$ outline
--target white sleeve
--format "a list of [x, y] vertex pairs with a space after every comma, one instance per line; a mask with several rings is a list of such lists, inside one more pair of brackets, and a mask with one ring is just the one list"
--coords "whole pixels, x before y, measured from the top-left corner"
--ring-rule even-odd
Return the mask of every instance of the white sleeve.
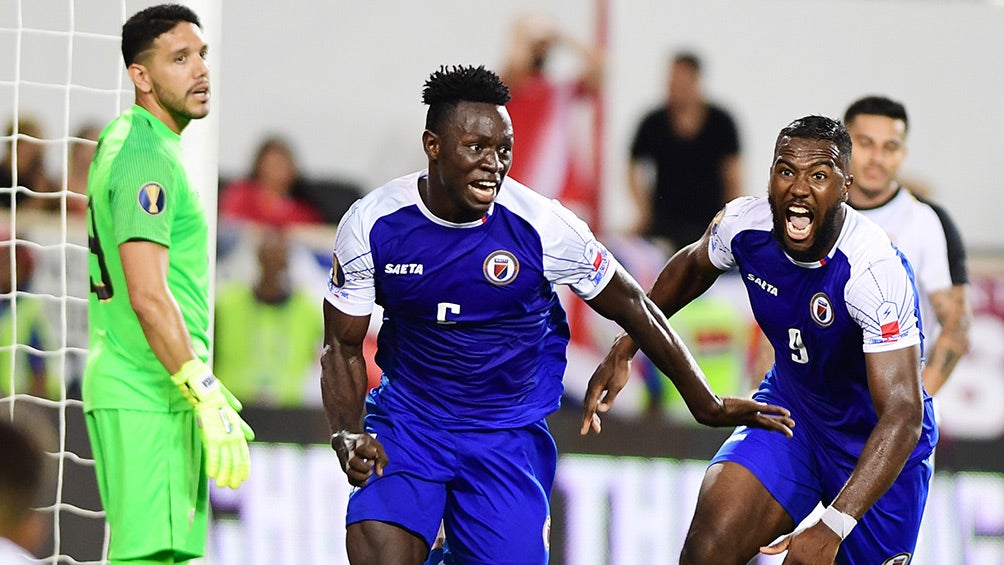
[[350, 208], [338, 226], [333, 254], [333, 262], [327, 283], [326, 300], [345, 314], [356, 316], [364, 316], [372, 313], [375, 301], [374, 267], [369, 238], [369, 223], [364, 221], [363, 207], [358, 202]]
[[916, 277], [919, 284], [929, 292], [944, 290], [949, 288], [953, 285], [949, 267], [947, 242], [944, 229], [936, 214], [932, 210], [931, 214], [934, 218], [931, 224], [931, 230], [923, 236], [924, 246], [919, 250], [924, 256], [917, 261], [911, 261], [916, 271]]
[[543, 247], [543, 266], [545, 277], [554, 284], [568, 285], [574, 293], [585, 300], [590, 300], [600, 293], [614, 276], [617, 268], [617, 262], [611, 253], [595, 237], [587, 225], [570, 211], [562, 206], [557, 200], [551, 200], [552, 214], [546, 225], [538, 227]]
[[896, 350], [918, 344], [921, 340], [917, 311], [918, 307], [917, 291], [898, 256], [893, 255], [870, 262], [859, 273], [853, 273], [845, 289], [845, 298], [849, 314], [863, 330], [863, 352], [868, 353]]
[[728, 203], [715, 217], [712, 221], [712, 228], [709, 246], [709, 257], [712, 263], [720, 270], [727, 271], [735, 266], [735, 259], [732, 253], [731, 244], [734, 237], [741, 227], [740, 216], [751, 206], [757, 202], [757, 198], [748, 196], [734, 199]]

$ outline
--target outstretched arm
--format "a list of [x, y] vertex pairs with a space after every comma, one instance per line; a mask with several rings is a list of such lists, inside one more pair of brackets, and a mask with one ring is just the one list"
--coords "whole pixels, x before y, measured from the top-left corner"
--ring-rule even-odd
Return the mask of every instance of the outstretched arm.
[[648, 297], [631, 276], [621, 269], [601, 293], [589, 301], [589, 305], [600, 314], [615, 321], [625, 329], [630, 338], [621, 337], [591, 379], [586, 394], [582, 432], [599, 431], [599, 421], [595, 410], [606, 411], [626, 381], [625, 363], [634, 355], [636, 342], [650, 359], [672, 380], [699, 423], [719, 426], [743, 424], [781, 431], [790, 436], [793, 423], [787, 410], [746, 399], [718, 397], [710, 388], [703, 374], [685, 345], [668, 323], [667, 317], [706, 290], [720, 273], [707, 257], [708, 233], [702, 239], [674, 255], [660, 274]]
[[324, 340], [321, 358], [321, 385], [322, 399], [331, 434], [331, 442], [352, 485], [363, 486], [373, 474], [381, 475], [388, 460], [381, 444], [363, 430], [363, 410], [368, 381], [362, 347], [369, 325], [370, 316], [351, 316], [343, 313], [325, 300], [323, 304], [324, 322]]

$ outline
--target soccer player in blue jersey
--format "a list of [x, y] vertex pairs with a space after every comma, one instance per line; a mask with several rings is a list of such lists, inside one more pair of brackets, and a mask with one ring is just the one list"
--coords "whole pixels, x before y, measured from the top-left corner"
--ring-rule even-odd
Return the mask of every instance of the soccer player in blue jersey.
[[[697, 365], [656, 307], [582, 222], [558, 202], [542, 196], [506, 176], [513, 159], [514, 131], [505, 106], [509, 91], [496, 74], [482, 67], [445, 67], [430, 75], [422, 99], [429, 106], [422, 140], [429, 168], [391, 181], [354, 204], [339, 225], [324, 308], [325, 348], [322, 358], [322, 396], [332, 434], [331, 443], [355, 491], [348, 502], [346, 544], [352, 564], [420, 564], [425, 559], [442, 522], [455, 562], [470, 564], [546, 564], [550, 525], [549, 497], [556, 469], [556, 448], [544, 418], [559, 407], [569, 330], [553, 284], [567, 284], [597, 311], [621, 324], [680, 390], [698, 421], [710, 425], [749, 425], [790, 434], [793, 423], [786, 410], [748, 399], [717, 397], [709, 388]], [[362, 347], [375, 303], [383, 308], [376, 358], [384, 373], [381, 385], [368, 396]]]
[[[792, 439], [744, 427], [737, 428], [716, 455], [706, 473], [681, 559], [684, 564], [745, 564], [758, 553], [788, 553], [785, 563], [899, 564], [908, 562], [916, 542], [932, 470], [930, 457], [938, 437], [929, 396], [922, 388], [920, 373], [922, 349], [918, 297], [911, 267], [879, 227], [849, 207], [851, 140], [842, 124], [826, 117], [810, 116], [791, 122], [777, 137], [767, 198], [745, 197], [730, 201], [701, 238], [671, 257], [648, 295], [669, 316], [705, 291], [722, 272], [738, 267], [756, 318], [777, 354], [754, 399], [787, 407], [798, 424]], [[627, 364], [635, 348], [629, 339], [620, 336], [587, 388], [583, 428], [587, 428], [602, 395], [607, 407], [626, 380]], [[791, 532], [821, 500], [827, 507], [820, 520], [799, 531]]]

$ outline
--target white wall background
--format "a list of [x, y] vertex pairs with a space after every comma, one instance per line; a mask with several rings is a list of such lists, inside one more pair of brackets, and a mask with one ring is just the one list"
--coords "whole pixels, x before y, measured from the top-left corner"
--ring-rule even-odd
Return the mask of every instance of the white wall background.
[[[813, 2], [717, 0], [608, 0], [610, 17], [605, 132], [605, 225], [612, 229], [626, 226], [633, 214], [624, 197], [624, 158], [637, 119], [662, 97], [667, 57], [679, 47], [693, 48], [705, 57], [708, 95], [732, 110], [741, 129], [747, 193], [763, 191], [775, 133], [792, 119], [813, 112], [839, 117], [848, 103], [863, 94], [882, 93], [904, 101], [911, 115], [910, 150], [903, 173], [926, 183], [953, 214], [971, 248], [1001, 251], [1004, 239], [997, 226], [1004, 209], [996, 163], [1001, 156], [1000, 132], [1004, 131], [1004, 71], [1004, 10], [999, 2], [972, 0], [817, 0]], [[411, 1], [407, 0], [233, 0], [222, 4], [222, 38], [209, 38], [214, 54], [214, 105], [220, 121], [219, 167], [224, 177], [244, 174], [260, 137], [277, 131], [293, 141], [307, 175], [345, 177], [370, 187], [424, 165], [419, 141], [425, 115], [419, 96], [425, 77], [441, 63], [501, 65], [511, 18], [525, 9], [542, 6], [559, 17], [567, 30], [584, 39], [595, 37], [597, 0], [508, 1], [470, 0]], [[0, 32], [0, 119], [12, 116], [15, 90], [22, 108], [43, 118], [49, 137], [63, 136], [90, 117], [105, 122], [115, 114], [111, 95], [78, 88], [70, 92], [23, 85], [18, 91], [4, 82], [15, 79], [65, 84], [68, 77], [89, 87], [117, 88], [118, 46], [92, 37], [75, 38], [72, 63], [67, 63], [68, 40], [25, 35], [19, 48], [14, 33]], [[72, 5], [76, 31], [115, 32], [123, 16], [153, 2], [134, 0], [0, 0], [0, 28], [16, 27], [19, 16], [26, 26], [68, 30]], [[558, 60], [559, 70], [570, 71], [572, 61]], [[12, 57], [21, 48], [20, 64]]]

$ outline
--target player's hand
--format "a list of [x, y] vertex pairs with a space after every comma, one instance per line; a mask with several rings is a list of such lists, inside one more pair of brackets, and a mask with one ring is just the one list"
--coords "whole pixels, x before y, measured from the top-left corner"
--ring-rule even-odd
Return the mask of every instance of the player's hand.
[[783, 561], [783, 565], [802, 565], [833, 564], [841, 541], [840, 537], [822, 522], [818, 522], [807, 528], [800, 529], [781, 537], [768, 546], [761, 547], [760, 552], [769, 555], [776, 555], [788, 550], [788, 553]]
[[631, 369], [631, 361], [634, 351], [627, 339], [628, 346], [623, 346], [623, 340], [618, 340], [595, 371], [589, 381], [584, 399], [583, 417], [579, 435], [587, 435], [591, 430], [597, 434], [601, 433], [601, 420], [598, 413], [605, 413], [610, 410], [618, 394], [626, 385], [630, 377]]
[[216, 481], [217, 486], [236, 489], [248, 478], [250, 470], [250, 458], [248, 442], [254, 439], [254, 431], [237, 413], [243, 406], [216, 378], [202, 361], [194, 359], [186, 363], [171, 379], [194, 406], [198, 423], [201, 430], [206, 457], [207, 475]]
[[381, 476], [389, 460], [381, 443], [372, 435], [365, 433], [355, 433], [343, 430], [332, 435], [331, 444], [336, 453], [351, 485], [358, 487], [364, 486], [373, 475]]
[[789, 437], [793, 436], [792, 428], [796, 425], [787, 409], [779, 406], [771, 405], [746, 398], [730, 397], [723, 397], [722, 402], [722, 409], [708, 421], [701, 422], [711, 426], [735, 426], [744, 425], [750, 427], [761, 428], [782, 433]]

